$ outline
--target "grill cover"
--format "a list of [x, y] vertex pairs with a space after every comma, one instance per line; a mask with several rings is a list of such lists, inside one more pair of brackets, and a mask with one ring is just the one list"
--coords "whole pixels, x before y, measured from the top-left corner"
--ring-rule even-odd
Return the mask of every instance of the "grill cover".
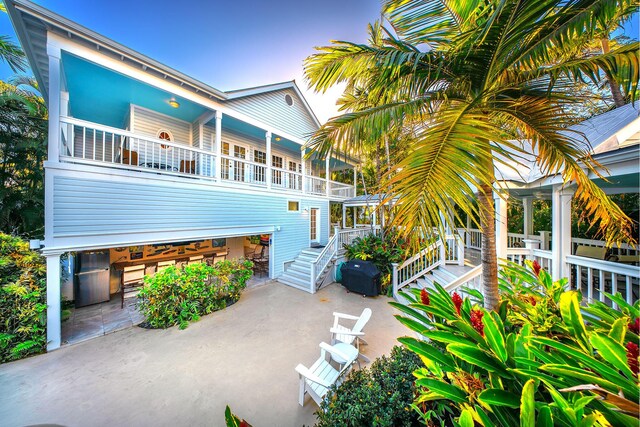
[[380, 279], [381, 273], [377, 267], [371, 261], [351, 260], [341, 265], [340, 271], [342, 276], [342, 283], [349, 291], [359, 293], [368, 296], [376, 296], [380, 294]]

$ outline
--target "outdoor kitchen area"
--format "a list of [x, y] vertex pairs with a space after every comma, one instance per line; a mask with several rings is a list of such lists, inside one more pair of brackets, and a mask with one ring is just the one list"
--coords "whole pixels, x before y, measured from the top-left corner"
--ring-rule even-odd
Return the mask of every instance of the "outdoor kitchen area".
[[259, 285], [269, 280], [269, 235], [258, 235], [145, 245], [112, 248], [100, 250], [78, 252], [64, 260], [62, 292], [65, 301], [62, 326], [62, 344], [72, 344], [137, 325], [145, 320], [136, 308], [137, 294], [144, 284], [144, 276], [153, 275], [170, 266], [180, 267], [191, 263], [204, 262], [212, 265], [226, 259], [251, 259], [254, 263], [254, 277], [249, 281], [248, 287]]

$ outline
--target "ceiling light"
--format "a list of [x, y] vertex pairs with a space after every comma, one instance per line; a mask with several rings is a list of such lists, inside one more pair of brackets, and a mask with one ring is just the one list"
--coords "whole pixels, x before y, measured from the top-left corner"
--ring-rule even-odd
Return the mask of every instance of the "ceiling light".
[[179, 108], [180, 104], [178, 103], [174, 97], [172, 97], [168, 102], [171, 107], [175, 108]]
[[279, 137], [275, 137], [275, 141], [279, 141], [282, 139]]

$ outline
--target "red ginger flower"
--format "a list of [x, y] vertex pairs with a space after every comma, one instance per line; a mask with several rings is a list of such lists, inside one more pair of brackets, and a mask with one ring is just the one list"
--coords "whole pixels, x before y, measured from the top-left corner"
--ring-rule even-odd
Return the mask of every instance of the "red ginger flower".
[[532, 263], [533, 270], [536, 277], [538, 277], [541, 270], [541, 266], [537, 260], [534, 260]]
[[427, 306], [430, 305], [430, 298], [428, 293], [426, 289], [423, 288], [421, 291], [420, 296], [422, 304], [427, 305]]
[[458, 292], [454, 292], [454, 293], [452, 296], [452, 301], [454, 304], [458, 315], [460, 315], [460, 311], [463, 301], [459, 294], [456, 293]]
[[632, 372], [637, 375], [640, 371], [639, 363], [640, 351], [638, 345], [630, 341], [626, 346], [627, 350], [627, 361], [628, 365]]
[[482, 322], [482, 319], [484, 315], [484, 311], [477, 309], [473, 309], [472, 311], [471, 309], [470, 320], [472, 325], [483, 337], [484, 335], [484, 326]]
[[632, 322], [630, 321], [628, 325], [629, 330], [635, 333], [635, 334], [639, 334], [640, 332], [640, 318], [636, 318], [634, 322]]

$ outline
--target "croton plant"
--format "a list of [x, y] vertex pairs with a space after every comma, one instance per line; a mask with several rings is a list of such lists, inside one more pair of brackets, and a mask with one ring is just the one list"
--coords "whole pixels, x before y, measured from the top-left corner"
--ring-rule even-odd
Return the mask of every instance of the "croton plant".
[[[613, 308], [601, 302], [586, 303], [578, 291], [567, 291], [567, 279], [553, 282], [548, 272], [529, 262], [526, 266], [510, 264], [504, 268], [500, 278], [502, 300], [497, 311], [487, 311], [482, 306], [482, 294], [467, 289], [465, 299], [456, 293], [452, 295], [439, 286], [429, 290], [414, 290], [404, 294], [410, 301], [409, 306], [391, 303], [404, 314], [396, 316], [400, 321], [418, 334], [418, 338], [404, 337], [399, 340], [420, 356], [424, 366], [414, 372], [419, 393], [413, 405], [428, 425], [493, 426], [639, 426], [638, 350], [640, 319], [639, 304], [630, 305], [619, 295], [606, 295], [618, 308]], [[450, 420], [432, 419], [435, 412], [452, 414]], [[446, 406], [448, 411], [434, 411], [434, 406]]]

